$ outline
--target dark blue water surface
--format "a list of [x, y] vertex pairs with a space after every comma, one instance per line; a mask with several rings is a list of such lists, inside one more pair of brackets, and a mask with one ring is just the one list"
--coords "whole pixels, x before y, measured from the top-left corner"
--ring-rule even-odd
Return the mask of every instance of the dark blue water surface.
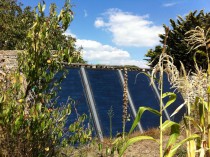
[[[105, 136], [109, 136], [110, 132], [110, 123], [109, 119], [108, 112], [112, 106], [114, 115], [112, 119], [112, 129], [113, 135], [115, 135], [122, 132], [122, 116], [123, 92], [119, 76], [117, 71], [115, 70], [100, 70], [86, 69], [86, 70], [92, 90], [96, 104], [96, 109], [98, 113], [99, 119], [102, 129], [103, 135]], [[131, 125], [131, 121], [126, 123], [126, 131], [130, 130]]]

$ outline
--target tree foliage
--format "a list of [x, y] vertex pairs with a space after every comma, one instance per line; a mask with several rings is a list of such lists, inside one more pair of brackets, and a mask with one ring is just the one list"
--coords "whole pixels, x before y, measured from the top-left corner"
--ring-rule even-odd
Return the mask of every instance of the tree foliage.
[[[3, 50], [23, 50], [27, 48], [27, 33], [32, 26], [34, 21], [36, 20], [36, 10], [32, 10], [30, 6], [28, 6], [23, 9], [23, 6], [20, 2], [19, 4], [14, 0], [1, 0], [0, 3], [0, 38], [0, 49]], [[55, 26], [50, 30], [48, 43], [49, 42], [51, 46], [52, 44], [51, 50], [57, 50], [59, 49], [58, 45], [65, 47], [67, 47], [72, 50], [71, 51], [72, 55], [76, 56], [72, 58], [71, 62], [80, 62], [85, 63], [81, 56], [81, 48], [77, 49], [75, 44], [76, 40], [76, 39], [70, 36], [66, 36], [64, 33], [67, 27], [67, 25], [66, 24], [71, 21], [66, 20], [68, 21], [63, 21], [63, 23], [66, 23], [64, 26], [60, 27], [60, 25]], [[51, 4], [50, 8], [50, 12], [48, 16], [47, 17], [43, 11], [40, 15], [39, 20], [44, 22], [49, 23], [49, 21], [53, 21], [55, 16], [56, 16], [56, 6], [55, 4]], [[60, 14], [64, 16], [67, 11], [67, 9]], [[66, 58], [66, 63], [71, 58]]]
[[27, 33], [27, 31], [31, 26], [33, 22], [34, 18], [34, 14], [29, 6], [24, 9], [22, 9], [22, 4], [16, 4], [18, 3], [14, 0], [1, 0], [0, 3], [0, 31], [0, 49], [7, 50], [12, 50], [18, 48], [23, 43]]
[[[176, 21], [171, 19], [170, 18], [171, 29], [168, 34], [167, 44], [167, 48], [166, 53], [173, 57], [174, 61], [174, 63], [177, 67], [179, 70], [181, 65], [180, 61], [184, 64], [187, 71], [191, 70], [195, 72], [194, 63], [194, 55], [199, 51], [205, 52], [205, 51], [202, 47], [198, 49], [194, 50], [191, 50], [190, 47], [185, 39], [186, 35], [186, 32], [196, 28], [197, 25], [205, 30], [209, 29], [210, 23], [210, 13], [206, 13], [202, 10], [199, 12], [195, 11], [190, 13], [183, 18], [179, 15]], [[150, 49], [145, 56], [149, 58], [144, 60], [146, 60], [150, 63], [151, 63], [152, 68], [158, 61], [159, 55], [161, 54], [162, 48], [161, 46], [156, 46], [155, 49]], [[203, 69], [207, 69], [206, 59], [207, 58], [202, 55], [197, 53], [196, 58], [199, 67], [202, 67]], [[160, 42], [163, 43], [165, 36], [165, 34], [161, 34], [160, 37]], [[166, 28], [165, 24], [163, 27]]]
[[35, 18], [31, 27], [27, 32], [27, 36], [25, 40], [24, 50], [18, 56], [18, 69], [11, 71], [0, 72], [0, 144], [0, 156], [22, 156], [26, 157], [37, 156], [43, 157], [48, 156], [55, 156], [60, 148], [70, 143], [74, 144], [78, 142], [84, 143], [90, 140], [91, 136], [91, 132], [90, 128], [85, 128], [84, 124], [83, 124], [86, 119], [86, 115], [79, 116], [78, 119], [67, 128], [65, 126], [67, 117], [71, 112], [71, 102], [69, 101], [65, 104], [61, 105], [57, 103], [57, 93], [60, 88], [61, 80], [65, 77], [67, 72], [63, 63], [64, 62], [72, 63], [74, 57], [71, 51], [74, 50], [74, 41], [67, 46], [57, 43], [57, 50], [52, 51], [54, 44], [51, 40], [51, 34], [55, 29], [62, 28], [64, 32], [68, 27], [73, 18], [73, 14], [71, 11], [71, 6], [69, 1], [66, 1], [66, 3], [58, 16], [54, 11], [50, 19], [44, 17], [45, 4], [39, 4], [34, 16]]

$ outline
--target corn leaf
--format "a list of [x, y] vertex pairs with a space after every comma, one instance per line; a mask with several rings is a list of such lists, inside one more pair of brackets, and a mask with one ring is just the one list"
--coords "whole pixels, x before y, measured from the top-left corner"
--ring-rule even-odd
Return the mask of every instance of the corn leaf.
[[195, 139], [201, 137], [199, 135], [195, 134], [192, 135], [185, 139], [180, 142], [172, 147], [170, 150], [170, 152], [164, 157], [173, 157], [175, 154], [178, 148], [184, 144], [184, 143]]
[[185, 106], [186, 102], [184, 102], [184, 103], [178, 106], [176, 110], [172, 113], [170, 117], [174, 116], [176, 114]]
[[169, 99], [165, 105], [163, 109], [164, 110], [174, 102], [175, 102], [176, 98], [176, 94], [171, 92], [167, 92], [165, 93], [164, 93], [162, 97], [165, 98], [165, 97], [169, 97]]
[[200, 103], [199, 104], [199, 113], [200, 121], [200, 125], [203, 126], [205, 125], [205, 114], [204, 111], [205, 113], [204, 108], [204, 104]]
[[173, 124], [171, 127], [171, 134], [166, 146], [165, 153], [164, 151], [164, 156], [167, 156], [168, 153], [170, 153], [171, 148], [175, 143], [180, 134], [180, 128], [179, 124]]
[[133, 131], [136, 127], [137, 126], [139, 121], [140, 121], [141, 118], [143, 113], [145, 112], [143, 111], [149, 111], [155, 114], [160, 116], [160, 112], [156, 110], [149, 107], [147, 107], [141, 106], [143, 107], [139, 107], [139, 109], [135, 119], [130, 130], [128, 135], [133, 132]]
[[[201, 132], [203, 131], [202, 127], [191, 117], [189, 116], [185, 116], [184, 119], [184, 121], [188, 120], [188, 121], [192, 122], [193, 125], [198, 127]], [[185, 122], [185, 126], [189, 126], [186, 124]]]
[[166, 120], [162, 125], [162, 131], [166, 131], [165, 130], [173, 125], [180, 125], [178, 123], [168, 120]]
[[46, 5], [44, 1], [43, 2], [42, 11], [43, 13], [46, 7]]
[[125, 150], [131, 145], [136, 142], [144, 140], [151, 140], [156, 141], [153, 137], [147, 136], [138, 136], [136, 137], [130, 138], [122, 148], [120, 151], [120, 152], [119, 156], [122, 156]]

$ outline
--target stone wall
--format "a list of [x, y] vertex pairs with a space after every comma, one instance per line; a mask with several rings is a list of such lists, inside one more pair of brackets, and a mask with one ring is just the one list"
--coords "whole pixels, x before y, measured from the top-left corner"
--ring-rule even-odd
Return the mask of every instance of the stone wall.
[[[17, 59], [17, 52], [21, 50], [0, 50], [0, 71], [3, 67], [6, 68], [8, 70], [15, 68], [17, 68], [18, 64]], [[69, 67], [82, 67], [94, 69], [101, 69], [118, 70], [123, 70], [124, 68], [123, 66], [115, 65], [117, 66], [111, 65], [98, 65], [86, 64], [76, 63], [69, 64], [66, 65]], [[128, 71], [146, 71], [151, 69], [145, 69], [139, 68], [135, 66], [134, 67], [130, 66], [128, 66], [126, 67]], [[66, 64], [64, 63], [63, 63], [64, 65]]]
[[0, 69], [4, 68], [9, 69], [16, 68], [18, 66], [17, 57], [17, 52], [19, 51], [11, 50], [0, 50]]

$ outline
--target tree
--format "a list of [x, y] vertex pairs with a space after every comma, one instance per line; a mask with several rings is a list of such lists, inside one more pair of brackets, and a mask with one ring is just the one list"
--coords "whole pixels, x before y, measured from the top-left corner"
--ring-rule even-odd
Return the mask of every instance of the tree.
[[91, 130], [88, 128], [85, 129], [83, 123], [86, 118], [86, 115], [82, 115], [66, 129], [64, 129], [67, 117], [71, 112], [71, 103], [67, 100], [68, 103], [62, 106], [56, 102], [57, 98], [56, 95], [60, 87], [61, 80], [65, 77], [67, 71], [63, 62], [65, 61], [72, 62], [73, 54], [70, 50], [74, 50], [73, 46], [74, 40], [67, 48], [62, 44], [57, 43], [57, 50], [52, 52], [53, 44], [54, 44], [51, 39], [51, 33], [56, 30], [62, 28], [64, 32], [68, 27], [73, 17], [70, 2], [67, 0], [65, 5], [59, 15], [55, 14], [50, 19], [44, 18], [44, 12], [45, 4], [39, 4], [35, 14], [36, 15], [31, 28], [27, 32], [27, 37], [25, 40], [24, 50], [18, 54], [18, 67], [15, 71], [10, 70], [0, 78], [0, 156], [22, 156], [26, 157], [37, 156], [43, 157], [48, 156], [58, 156], [58, 152], [60, 148], [70, 143], [85, 143], [91, 139]]
[[[21, 3], [17, 4], [18, 3], [14, 0], [1, 0], [0, 3], [0, 37], [0, 49], [3, 50], [23, 50], [26, 48], [27, 38], [27, 33], [32, 26], [33, 22], [35, 21], [36, 11], [32, 10], [30, 6], [28, 6], [23, 9], [22, 10], [22, 5]], [[75, 45], [76, 39], [70, 36], [68, 36], [64, 35], [64, 31], [66, 26], [61, 27], [58, 25], [51, 29], [51, 31], [49, 35], [50, 39], [48, 42], [50, 42], [52, 46], [50, 50], [59, 50], [58, 45], [71, 48], [71, 55], [72, 55], [76, 56], [72, 59], [72, 62], [80, 62], [85, 63], [81, 56], [81, 49], [77, 49]], [[51, 4], [49, 17], [48, 15], [47, 17], [44, 12], [41, 13], [39, 17], [41, 21], [48, 21], [55, 22], [54, 18], [56, 15], [56, 6], [55, 4]], [[61, 15], [65, 15], [64, 11]], [[69, 58], [66, 58], [67, 63]], [[69, 21], [65, 21], [66, 23]]]
[[[209, 29], [210, 23], [210, 13], [205, 13], [202, 9], [198, 14], [197, 11], [191, 12], [184, 18], [180, 16], [177, 17], [179, 18], [175, 21], [171, 19], [170, 18], [171, 29], [168, 34], [167, 44], [167, 48], [166, 53], [167, 53], [172, 56], [174, 60], [174, 64], [176, 65], [179, 70], [180, 68], [180, 60], [185, 66], [187, 71], [191, 70], [195, 72], [194, 63], [194, 55], [196, 54], [197, 62], [199, 67], [202, 67], [203, 69], [207, 69], [206, 58], [200, 54], [195, 52], [201, 51], [204, 52], [206, 51], [202, 48], [197, 49], [199, 50], [191, 50], [190, 47], [185, 39], [186, 38], [186, 34], [185, 33], [191, 30], [196, 28], [196, 26], [199, 26], [205, 30]], [[156, 46], [154, 50], [150, 49], [145, 56], [150, 58], [144, 60], [146, 60], [150, 63], [152, 68], [157, 62], [158, 58], [162, 50], [161, 46]], [[161, 34], [160, 37], [160, 42], [163, 43], [165, 36], [165, 34]], [[163, 27], [166, 28], [165, 24]]]
[[0, 49], [4, 49], [11, 50], [15, 49], [21, 45], [25, 39], [27, 30], [30, 28], [32, 24], [34, 19], [34, 15], [32, 11], [29, 10], [32, 8], [28, 7], [27, 7], [23, 10], [21, 9], [22, 5], [21, 3], [17, 4], [15, 0], [1, 0], [0, 3], [0, 31]]

